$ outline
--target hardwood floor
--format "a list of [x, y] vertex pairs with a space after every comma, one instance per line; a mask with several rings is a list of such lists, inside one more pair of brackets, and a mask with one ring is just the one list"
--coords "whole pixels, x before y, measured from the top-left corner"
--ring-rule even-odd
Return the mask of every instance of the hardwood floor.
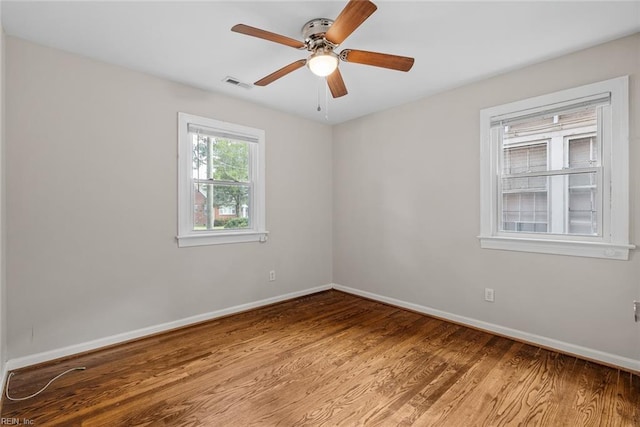
[[9, 392], [12, 397], [26, 396], [41, 388], [50, 378], [72, 367], [87, 366], [85, 371], [75, 371], [63, 376], [37, 397], [18, 403], [3, 398], [2, 418], [28, 420], [38, 426], [226, 426], [277, 425], [408, 426], [640, 426], [640, 380], [639, 376], [335, 291], [328, 291], [49, 364], [17, 371], [11, 380]]

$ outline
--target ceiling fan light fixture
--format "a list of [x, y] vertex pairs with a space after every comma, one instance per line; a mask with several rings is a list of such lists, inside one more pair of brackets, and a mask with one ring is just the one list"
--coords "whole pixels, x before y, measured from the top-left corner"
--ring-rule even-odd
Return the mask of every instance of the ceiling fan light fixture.
[[307, 65], [311, 72], [320, 77], [324, 77], [330, 75], [337, 69], [339, 60], [337, 55], [331, 51], [318, 50], [310, 55], [307, 61]]
[[281, 78], [306, 65], [313, 74], [324, 77], [334, 99], [348, 94], [338, 66], [340, 61], [379, 67], [399, 71], [409, 71], [413, 66], [414, 58], [375, 52], [351, 49], [342, 49], [338, 55], [333, 51], [378, 9], [370, 0], [349, 0], [338, 16], [335, 21], [327, 18], [316, 18], [309, 21], [302, 27], [303, 42], [279, 34], [242, 24], [233, 25], [232, 31], [302, 50], [310, 52], [309, 56], [305, 59], [300, 59], [289, 64], [255, 82], [255, 86], [266, 86]]

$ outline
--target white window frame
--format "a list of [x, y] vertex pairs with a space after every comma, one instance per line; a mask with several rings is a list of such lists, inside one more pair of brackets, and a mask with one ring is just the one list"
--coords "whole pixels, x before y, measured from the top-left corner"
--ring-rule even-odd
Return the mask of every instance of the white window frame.
[[[481, 214], [479, 240], [482, 248], [624, 260], [628, 260], [629, 250], [636, 247], [629, 242], [629, 93], [628, 75], [612, 79], [480, 110], [480, 210]], [[498, 224], [500, 213], [498, 202], [500, 198], [498, 181], [500, 148], [496, 139], [492, 137], [491, 124], [496, 118], [525, 116], [572, 104], [581, 99], [594, 98], [609, 93], [611, 117], [602, 121], [602, 146], [603, 190], [605, 197], [602, 204], [602, 235], [597, 237], [552, 234], [538, 235], [500, 232]]]
[[[180, 112], [178, 116], [178, 232], [177, 241], [179, 247], [185, 247], [222, 244], [254, 242], [265, 242], [268, 234], [265, 223], [265, 132], [262, 130]], [[232, 138], [249, 142], [250, 174], [250, 179], [252, 186], [249, 217], [250, 217], [250, 228], [215, 230], [194, 230], [193, 210], [194, 202], [192, 170], [192, 143], [189, 137], [189, 124], [210, 129], [221, 135], [227, 135]]]

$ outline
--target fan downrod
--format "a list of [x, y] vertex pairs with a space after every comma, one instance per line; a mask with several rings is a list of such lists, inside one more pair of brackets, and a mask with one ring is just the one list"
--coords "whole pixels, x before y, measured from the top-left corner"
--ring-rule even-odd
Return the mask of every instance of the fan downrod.
[[320, 48], [324, 48], [326, 47], [332, 50], [337, 46], [326, 40], [325, 35], [334, 22], [333, 20], [326, 18], [316, 18], [309, 21], [302, 27], [301, 32], [304, 39], [304, 43], [307, 50], [313, 52]]

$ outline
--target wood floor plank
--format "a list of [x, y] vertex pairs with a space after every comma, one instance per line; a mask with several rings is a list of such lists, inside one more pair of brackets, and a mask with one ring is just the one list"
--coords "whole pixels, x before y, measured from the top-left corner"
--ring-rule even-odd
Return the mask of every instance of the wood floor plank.
[[603, 366], [336, 291], [327, 291], [93, 352], [17, 371], [11, 381], [9, 392], [17, 397], [31, 394], [58, 373], [75, 366], [86, 366], [87, 370], [68, 373], [35, 398], [21, 402], [3, 401], [1, 417], [26, 419], [39, 426], [296, 426], [311, 425], [376, 426], [405, 425], [428, 426], [552, 426], [577, 425], [640, 426], [640, 379], [636, 375]]
[[549, 355], [548, 350], [537, 349], [535, 356], [529, 359], [529, 363], [522, 367], [526, 368], [521, 370], [519, 375], [513, 377], [513, 381], [505, 388], [502, 398], [499, 403], [490, 414], [490, 416], [496, 425], [529, 425], [528, 422], [531, 422], [529, 415], [534, 409], [534, 404], [540, 397], [540, 388], [544, 385], [546, 370], [545, 372], [546, 360]]
[[617, 417], [626, 423], [623, 425], [636, 426], [640, 426], [640, 377], [626, 372], [619, 372], [616, 390], [616, 411]]
[[[505, 340], [495, 336], [475, 355], [477, 362], [462, 374], [446, 393], [446, 398], [442, 398], [427, 407], [422, 406], [423, 401], [430, 398], [428, 394], [422, 393], [412, 400], [410, 410], [419, 417], [415, 418], [416, 425], [445, 425], [456, 422], [456, 418], [463, 417], [465, 412], [471, 407], [469, 397], [483, 381], [486, 381], [487, 377], [492, 374], [499, 362], [514, 355], [520, 345], [510, 340]], [[409, 418], [397, 418], [399, 423], [410, 424], [414, 419], [413, 413]]]
[[606, 410], [610, 406], [606, 399], [614, 399], [615, 393], [617, 386], [617, 373], [614, 369], [609, 368], [589, 362], [585, 362], [581, 375], [581, 387], [579, 391], [580, 400], [578, 400], [573, 422], [578, 425], [591, 426], [611, 425], [612, 420]]
[[[506, 403], [512, 403], [511, 394], [523, 372], [526, 372], [531, 363], [535, 362], [538, 352], [536, 348], [519, 343], [515, 344], [506, 352], [500, 362], [479, 382], [475, 388], [468, 393], [458, 406], [448, 412], [446, 418], [439, 417], [439, 420], [451, 425], [455, 424], [468, 426], [483, 425], [496, 425], [497, 420], [505, 415], [500, 408]], [[426, 416], [434, 416], [427, 412]]]
[[534, 425], [548, 425], [553, 422], [565, 425], [569, 424], [568, 412], [568, 407], [565, 403], [567, 399], [577, 394], [577, 386], [574, 376], [574, 371], [578, 361], [575, 357], [560, 354], [552, 352], [546, 352], [545, 365], [546, 373], [543, 379], [540, 390], [532, 403], [532, 408], [529, 412], [528, 417]]

